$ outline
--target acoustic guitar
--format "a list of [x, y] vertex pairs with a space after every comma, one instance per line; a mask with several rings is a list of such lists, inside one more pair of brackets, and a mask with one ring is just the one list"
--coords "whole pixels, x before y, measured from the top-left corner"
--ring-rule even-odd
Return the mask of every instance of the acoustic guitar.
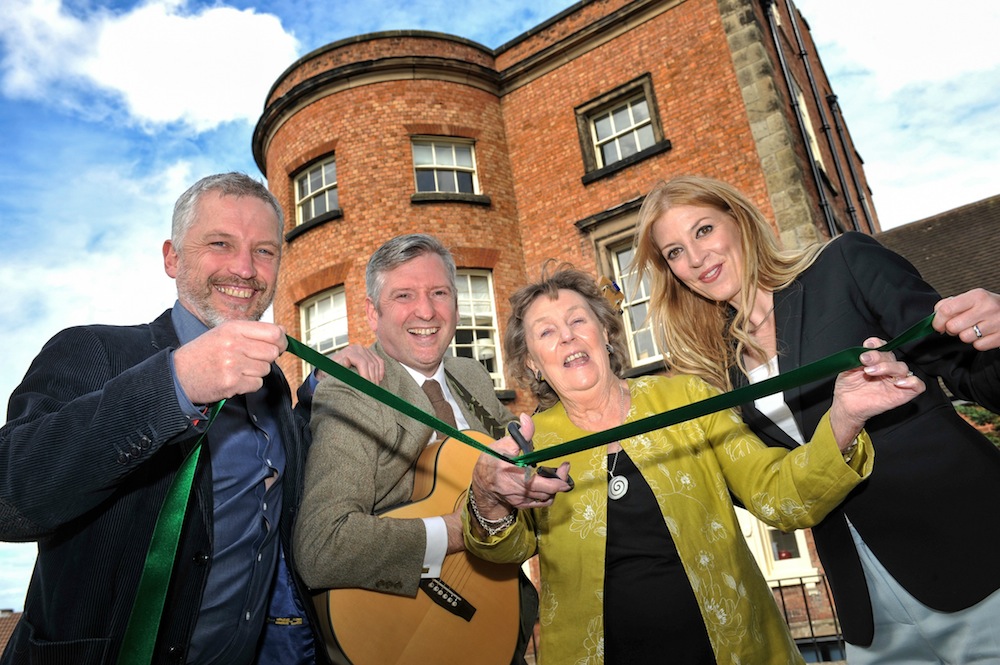
[[[519, 601], [518, 564], [491, 564], [464, 551], [446, 556], [439, 578], [423, 580], [415, 598], [358, 588], [332, 589], [314, 597], [322, 631], [327, 642], [338, 646], [354, 665], [510, 665], [519, 632]], [[413, 498], [410, 502], [381, 513], [383, 518], [421, 518], [451, 513], [463, 505], [479, 451], [459, 441], [446, 439], [425, 448], [417, 464]], [[467, 432], [478, 441], [488, 444], [493, 440], [479, 432]]]

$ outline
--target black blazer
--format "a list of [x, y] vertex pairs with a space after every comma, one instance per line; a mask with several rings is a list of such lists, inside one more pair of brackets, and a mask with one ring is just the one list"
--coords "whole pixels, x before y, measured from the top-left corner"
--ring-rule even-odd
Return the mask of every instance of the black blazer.
[[[10, 400], [9, 420], [0, 431], [0, 539], [38, 542], [38, 555], [22, 614], [1, 663], [113, 663], [117, 658], [155, 521], [173, 477], [205, 426], [192, 424], [180, 411], [169, 365], [169, 350], [179, 345], [168, 311], [148, 325], [75, 327], [61, 332], [45, 345]], [[198, 613], [211, 559], [212, 508], [211, 459], [205, 446], [192, 489], [193, 501], [183, 528], [154, 657], [155, 663], [183, 663]], [[276, 365], [266, 380], [272, 389], [287, 457], [280, 531], [287, 555], [294, 515], [300, 500], [307, 426], [293, 414], [288, 386]]]
[[[866, 427], [876, 450], [873, 474], [813, 531], [818, 551], [831, 585], [846, 640], [854, 644], [870, 646], [874, 629], [869, 595], [859, 558], [847, 525], [847, 518], [893, 577], [918, 600], [936, 610], [951, 612], [970, 607], [1000, 587], [1000, 450], [959, 417], [939, 384], [938, 377], [953, 394], [1000, 413], [1000, 351], [979, 352], [956, 338], [935, 333], [902, 348], [896, 355], [927, 383], [927, 391], [910, 403], [870, 420]], [[930, 313], [940, 297], [907, 261], [866, 235], [850, 232], [830, 242], [813, 265], [790, 286], [774, 295], [779, 364], [782, 373], [860, 343], [870, 335], [890, 340]], [[832, 402], [834, 377], [784, 393], [803, 436], [808, 440]], [[751, 404], [742, 405], [744, 420], [768, 445], [793, 447], [797, 444]], [[738, 371], [731, 374], [735, 386], [746, 385], [747, 379]]]

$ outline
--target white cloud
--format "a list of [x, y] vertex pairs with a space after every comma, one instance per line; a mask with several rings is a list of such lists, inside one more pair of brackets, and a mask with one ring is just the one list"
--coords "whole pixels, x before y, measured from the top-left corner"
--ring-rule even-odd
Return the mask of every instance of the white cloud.
[[43, 96], [48, 88], [65, 76], [66, 60], [71, 61], [85, 51], [88, 37], [86, 27], [82, 22], [66, 14], [62, 9], [61, 0], [8, 0], [0, 6], [0, 39], [4, 44], [2, 91], [7, 95], [17, 98], [38, 99]]
[[[84, 171], [57, 201], [52, 201], [42, 215], [58, 233], [47, 242], [44, 237], [27, 251], [9, 251], [0, 265], [0, 284], [4, 285], [4, 296], [0, 301], [0, 320], [5, 321], [4, 346], [7, 351], [0, 356], [0, 397], [5, 405], [11, 391], [19, 384], [35, 355], [46, 340], [63, 328], [91, 323], [132, 324], [147, 322], [173, 304], [176, 292], [174, 282], [163, 272], [161, 246], [170, 233], [170, 219], [174, 200], [192, 181], [191, 164], [179, 163], [139, 180], [110, 169]], [[94, 197], [94, 192], [107, 192], [104, 209], [98, 211], [82, 200]], [[77, 216], [79, 210], [91, 212]]]
[[297, 58], [298, 43], [275, 16], [221, 6], [186, 13], [184, 0], [156, 0], [120, 14], [104, 10], [77, 19], [66, 12], [58, 0], [7, 0], [0, 16], [0, 33], [7, 54], [3, 61], [3, 90], [8, 96], [32, 99], [53, 98], [85, 115], [106, 113], [107, 100], [93, 95], [101, 91], [122, 102], [129, 121], [144, 126], [179, 123], [199, 133], [233, 120], [253, 122], [259, 117], [268, 90], [282, 70]]

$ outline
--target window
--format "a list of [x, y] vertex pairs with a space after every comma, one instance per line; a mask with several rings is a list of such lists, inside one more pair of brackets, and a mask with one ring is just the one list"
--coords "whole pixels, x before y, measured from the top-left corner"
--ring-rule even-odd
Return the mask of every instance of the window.
[[648, 276], [639, 283], [633, 265], [634, 250], [630, 241], [627, 245], [620, 245], [611, 249], [611, 258], [614, 274], [614, 279], [621, 289], [625, 297], [622, 306], [625, 329], [632, 365], [635, 366], [662, 359], [662, 355], [656, 343], [648, 316], [650, 286]]
[[584, 184], [618, 171], [640, 161], [661, 153], [671, 148], [671, 142], [664, 137], [655, 100], [651, 77], [646, 74], [576, 108], [577, 124], [585, 171], [583, 178]]
[[477, 359], [486, 368], [493, 380], [495, 388], [502, 390], [504, 382], [491, 273], [487, 271], [459, 270], [456, 279], [459, 318], [455, 337], [450, 348], [452, 355]]
[[737, 508], [737, 513], [744, 536], [765, 578], [770, 582], [791, 578], [804, 577], [808, 578], [817, 575], [818, 571], [811, 558], [806, 540], [806, 530], [799, 530], [789, 533], [785, 533], [764, 523], [742, 508]]
[[303, 343], [321, 353], [328, 355], [348, 345], [348, 324], [345, 292], [342, 285], [322, 293], [306, 301], [300, 306]]
[[339, 211], [339, 200], [338, 196], [335, 159], [331, 158], [296, 177], [295, 184], [296, 208], [296, 224], [301, 225], [321, 217], [329, 213]]
[[417, 193], [451, 193], [474, 194], [478, 193], [474, 146], [471, 141], [463, 141], [440, 139], [413, 139], [412, 146]]
[[803, 91], [794, 79], [792, 79], [792, 88], [795, 95], [803, 125], [808, 138], [808, 147], [810, 155], [820, 168], [825, 174], [825, 166], [817, 137]]
[[591, 122], [592, 135], [598, 159], [598, 168], [604, 167], [631, 156], [653, 145], [655, 140], [648, 102], [644, 96], [639, 96], [616, 105], [611, 108], [592, 117]]

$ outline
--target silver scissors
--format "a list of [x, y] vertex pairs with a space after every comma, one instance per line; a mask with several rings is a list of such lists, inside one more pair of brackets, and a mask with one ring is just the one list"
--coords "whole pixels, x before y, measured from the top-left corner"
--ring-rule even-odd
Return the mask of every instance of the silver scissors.
[[[507, 430], [511, 437], [517, 444], [521, 450], [522, 454], [527, 454], [533, 452], [533, 443], [524, 437], [520, 430], [519, 422], [515, 421], [510, 421], [507, 426]], [[544, 466], [538, 466], [531, 464], [525, 468], [525, 480], [527, 481], [533, 467], [539, 476], [546, 478], [559, 478], [555, 468]], [[575, 487], [575, 483], [571, 477], [567, 476], [566, 481], [569, 485], [571, 490]]]

